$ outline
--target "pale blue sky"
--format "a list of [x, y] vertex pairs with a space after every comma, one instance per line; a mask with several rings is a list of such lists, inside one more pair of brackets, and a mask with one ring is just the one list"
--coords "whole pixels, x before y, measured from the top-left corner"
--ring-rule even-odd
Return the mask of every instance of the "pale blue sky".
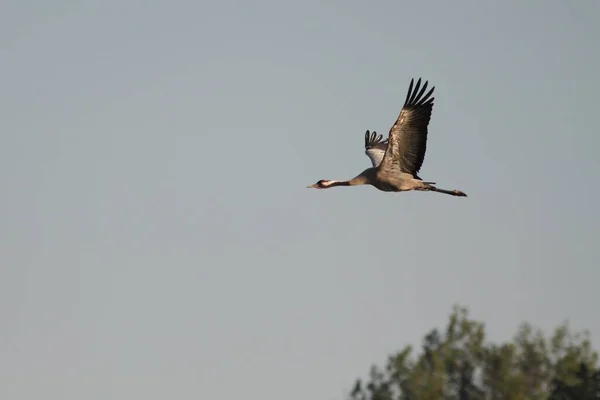
[[[485, 321], [492, 340], [509, 339], [523, 319], [549, 330], [567, 318], [575, 329], [587, 328], [600, 346], [599, 244], [598, 121], [600, 3], [596, 1], [339, 1], [121, 2], [7, 0], [0, 7], [0, 181], [2, 188], [0, 215], [0, 399], [231, 399], [250, 396], [265, 399], [341, 399], [356, 378], [406, 344], [416, 344], [431, 327], [444, 324], [453, 304], [466, 305], [474, 317]], [[401, 107], [410, 78], [422, 76], [437, 90], [422, 178], [469, 193], [467, 199], [429, 193], [389, 194], [370, 187], [309, 190], [304, 187], [320, 179], [350, 179], [370, 164], [362, 149], [365, 129], [387, 134]]]

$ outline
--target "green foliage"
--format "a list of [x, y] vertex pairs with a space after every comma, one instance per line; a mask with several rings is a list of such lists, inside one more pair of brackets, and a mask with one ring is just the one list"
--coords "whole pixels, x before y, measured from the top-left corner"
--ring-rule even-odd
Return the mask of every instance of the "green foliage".
[[593, 349], [587, 333], [571, 333], [566, 323], [559, 326], [549, 338], [525, 322], [520, 326], [512, 341], [498, 344], [486, 342], [484, 324], [469, 318], [467, 308], [455, 306], [451, 314], [445, 331], [441, 333], [435, 328], [424, 336], [420, 353], [415, 355], [412, 347], [408, 346], [388, 358], [385, 368], [372, 366], [368, 382], [357, 380], [349, 396], [350, 400], [488, 400], [536, 400], [540, 399], [561, 400], [600, 400], [600, 370], [597, 365], [598, 355]]

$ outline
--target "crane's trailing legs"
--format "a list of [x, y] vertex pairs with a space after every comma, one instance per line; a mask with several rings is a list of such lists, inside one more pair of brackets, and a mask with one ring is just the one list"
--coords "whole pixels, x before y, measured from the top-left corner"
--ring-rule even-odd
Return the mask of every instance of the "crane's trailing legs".
[[467, 194], [459, 190], [448, 190], [442, 189], [432, 186], [428, 186], [428, 188], [423, 190], [428, 190], [449, 195], [463, 197], [467, 197]]

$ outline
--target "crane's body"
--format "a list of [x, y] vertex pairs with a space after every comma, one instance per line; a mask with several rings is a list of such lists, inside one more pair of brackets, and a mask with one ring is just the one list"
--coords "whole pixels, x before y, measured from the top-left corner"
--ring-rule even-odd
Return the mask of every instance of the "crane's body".
[[413, 88], [414, 79], [410, 84], [404, 105], [395, 123], [390, 130], [388, 138], [382, 142], [382, 135], [367, 131], [365, 135], [365, 153], [371, 161], [372, 167], [366, 169], [354, 178], [345, 181], [327, 180], [320, 180], [308, 188], [324, 189], [339, 186], [371, 185], [384, 192], [399, 192], [416, 190], [421, 191], [433, 191], [455, 196], [466, 197], [465, 193], [459, 190], [448, 190], [437, 188], [434, 182], [425, 182], [417, 175], [423, 163], [426, 150], [428, 127], [432, 111], [434, 99], [432, 95], [434, 88], [424, 95], [428, 82], [421, 87], [421, 78]]
[[[320, 182], [326, 188], [338, 186], [342, 186], [371, 185], [382, 191], [389, 192], [395, 192], [415, 190], [433, 190], [431, 186], [435, 182], [425, 182], [412, 176], [413, 175], [401, 172], [390, 174], [376, 167], [372, 167], [366, 169], [356, 177], [348, 181], [324, 180], [319, 181], [316, 185]], [[314, 187], [313, 184], [308, 187]]]

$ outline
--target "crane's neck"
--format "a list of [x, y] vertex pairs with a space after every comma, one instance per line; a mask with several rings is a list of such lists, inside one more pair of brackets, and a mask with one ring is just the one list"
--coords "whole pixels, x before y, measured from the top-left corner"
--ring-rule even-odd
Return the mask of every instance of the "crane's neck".
[[339, 186], [351, 186], [351, 185], [350, 181], [342, 181], [331, 180], [327, 181], [327, 186], [325, 187], [329, 188]]
[[338, 186], [351, 186], [364, 185], [369, 183], [366, 175], [365, 172], [364, 172], [359, 175], [349, 180], [341, 181], [332, 180], [328, 181], [327, 186], [327, 188]]

